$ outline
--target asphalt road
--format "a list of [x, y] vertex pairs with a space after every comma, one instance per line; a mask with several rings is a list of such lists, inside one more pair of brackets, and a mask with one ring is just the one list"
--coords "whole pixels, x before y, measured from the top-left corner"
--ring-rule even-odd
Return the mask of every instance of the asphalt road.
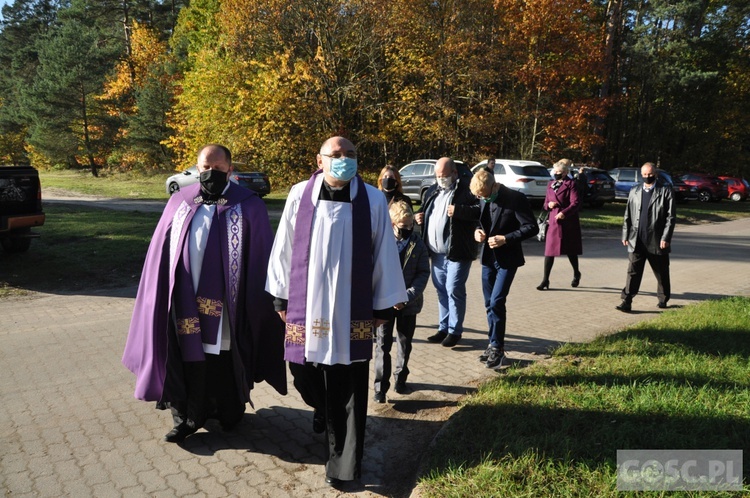
[[[257, 496], [280, 497], [335, 496], [339, 494], [324, 485], [324, 439], [310, 430], [312, 415], [291, 385], [287, 396], [280, 396], [262, 383], [252, 393], [254, 408], [248, 407], [243, 423], [234, 433], [226, 433], [211, 425], [177, 446], [160, 440], [170, 427], [169, 415], [131, 397], [135, 378], [119, 363], [133, 306], [134, 288], [103, 291], [92, 290], [75, 294], [42, 294], [0, 300], [0, 419], [5, 422], [0, 429], [0, 488], [7, 496]], [[469, 276], [466, 333], [453, 350], [426, 342], [437, 326], [436, 298], [430, 283], [426, 293], [426, 306], [418, 318], [409, 382], [414, 391], [404, 396], [389, 392], [387, 405], [370, 404], [362, 485], [352, 490], [355, 496], [408, 496], [413, 490], [415, 473], [431, 439], [455, 410], [459, 399], [496, 373], [486, 369], [475, 359], [486, 345], [486, 325], [482, 303], [479, 265], [475, 263]], [[534, 240], [524, 243], [527, 264], [519, 270], [509, 298], [507, 346], [511, 361], [521, 365], [543, 359], [550, 348], [563, 342], [583, 342], [667, 311], [656, 309], [655, 280], [648, 270], [631, 314], [616, 311], [628, 261], [617, 231], [585, 231], [581, 287], [570, 288], [572, 272], [565, 258], [557, 259], [548, 292], [534, 289], [542, 278], [542, 245]], [[717, 224], [678, 227], [674, 236], [672, 262], [673, 308], [732, 295], [750, 295], [750, 218]]]

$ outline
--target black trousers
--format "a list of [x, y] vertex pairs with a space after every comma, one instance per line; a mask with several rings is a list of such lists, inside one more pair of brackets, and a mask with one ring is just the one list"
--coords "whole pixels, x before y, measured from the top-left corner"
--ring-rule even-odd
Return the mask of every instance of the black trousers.
[[231, 351], [221, 351], [220, 355], [206, 354], [206, 361], [200, 362], [183, 362], [183, 373], [187, 394], [186, 403], [182, 406], [176, 406], [172, 403], [171, 410], [175, 427], [184, 422], [194, 429], [202, 427], [208, 418], [217, 418], [223, 427], [231, 427], [237, 424], [244, 416], [245, 404], [240, 398], [235, 379]]
[[340, 480], [349, 481], [360, 477], [364, 448], [365, 428], [367, 413], [369, 374], [369, 361], [361, 361], [346, 365], [324, 365], [309, 363], [303, 364], [289, 363], [295, 386], [304, 401], [319, 413], [326, 416], [327, 453], [326, 475]]
[[404, 315], [400, 310], [395, 313], [393, 318], [377, 329], [375, 353], [375, 376], [374, 387], [376, 392], [386, 393], [390, 386], [390, 378], [392, 367], [390, 352], [393, 344], [393, 337], [394, 325], [397, 331], [398, 348], [394, 378], [396, 383], [405, 383], [409, 374], [408, 363], [412, 348], [412, 341], [415, 331], [417, 314]]
[[657, 295], [660, 302], [666, 303], [671, 298], [671, 288], [669, 268], [669, 253], [661, 255], [650, 253], [643, 249], [636, 248], [635, 251], [629, 253], [629, 264], [627, 272], [626, 284], [621, 293], [621, 298], [629, 304], [639, 291], [646, 262], [648, 262], [652, 270], [657, 281]]

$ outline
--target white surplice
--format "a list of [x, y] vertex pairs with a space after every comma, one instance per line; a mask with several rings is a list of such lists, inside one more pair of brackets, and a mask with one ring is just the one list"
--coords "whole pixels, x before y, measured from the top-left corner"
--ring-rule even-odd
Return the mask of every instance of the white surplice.
[[[350, 310], [352, 285], [357, 293], [357, 282], [351, 282], [353, 225], [351, 203], [319, 200], [323, 179], [323, 174], [316, 176], [310, 204], [306, 209], [315, 209], [312, 225], [308, 278], [305, 353], [306, 361], [325, 364], [350, 364]], [[370, 205], [373, 262], [372, 305], [373, 310], [387, 309], [397, 304], [408, 300], [402, 276], [399, 258], [385, 197], [380, 191], [365, 183]], [[300, 277], [290, 275], [293, 237], [297, 214], [307, 180], [292, 187], [281, 218], [270, 257], [266, 289], [273, 296], [288, 300], [290, 286], [298, 282]], [[352, 200], [357, 194], [357, 183], [351, 182], [350, 194]]]

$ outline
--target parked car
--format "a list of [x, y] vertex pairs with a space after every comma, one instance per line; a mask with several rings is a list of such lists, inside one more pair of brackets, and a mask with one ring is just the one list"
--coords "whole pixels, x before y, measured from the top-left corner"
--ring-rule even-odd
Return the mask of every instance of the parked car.
[[30, 166], [9, 166], [1, 165], [0, 170], [0, 244], [6, 253], [20, 253], [29, 250], [32, 239], [41, 236], [30, 229], [44, 225], [46, 217], [42, 207], [41, 187], [37, 170]]
[[698, 191], [696, 187], [688, 185], [678, 177], [675, 177], [667, 174], [668, 180], [672, 182], [672, 185], [675, 196], [677, 202], [685, 202], [698, 200]]
[[[517, 160], [495, 159], [494, 175], [496, 181], [512, 189], [524, 193], [528, 199], [535, 199], [544, 200], [548, 183], [551, 179], [549, 172], [541, 163], [535, 161]], [[487, 161], [483, 160], [472, 168], [472, 173], [481, 168], [486, 167]]]
[[750, 192], [750, 183], [746, 180], [747, 179], [727, 176], [718, 176], [727, 183], [728, 191], [728, 197], [733, 201], [738, 201], [745, 200]]
[[[583, 172], [586, 188], [581, 202], [592, 207], [601, 207], [607, 202], [613, 202], [615, 199], [615, 181], [605, 170], [589, 167], [583, 167]], [[571, 174], [576, 182], [579, 182], [580, 176], [580, 168], [572, 168]]]
[[[610, 176], [615, 179], [615, 193], [616, 199], [626, 200], [631, 189], [635, 185], [643, 181], [639, 168], [628, 167], [614, 169], [609, 171]], [[658, 169], [656, 171], [659, 181], [672, 187], [676, 202], [684, 202], [698, 199], [698, 189], [687, 184], [678, 178], [674, 177], [664, 170]]]
[[[401, 177], [403, 193], [416, 202], [423, 203], [425, 194], [429, 187], [436, 183], [434, 168], [437, 160], [433, 159], [421, 159], [412, 162], [402, 167], [399, 171]], [[460, 178], [470, 180], [473, 174], [462, 161], [454, 161], [456, 165]]]
[[727, 183], [715, 176], [701, 173], [688, 173], [680, 176], [680, 179], [690, 186], [694, 186], [698, 191], [698, 199], [702, 202], [714, 201], [717, 202], [728, 197], [728, 190]]
[[[247, 188], [256, 192], [262, 197], [270, 193], [271, 189], [270, 181], [266, 173], [258, 172], [245, 172], [241, 171], [241, 167], [247, 166], [242, 163], [233, 163], [233, 170], [230, 176], [230, 180], [243, 187]], [[166, 192], [170, 195], [184, 187], [196, 183], [200, 180], [200, 176], [197, 170], [197, 166], [192, 166], [183, 172], [169, 177], [166, 181]]]

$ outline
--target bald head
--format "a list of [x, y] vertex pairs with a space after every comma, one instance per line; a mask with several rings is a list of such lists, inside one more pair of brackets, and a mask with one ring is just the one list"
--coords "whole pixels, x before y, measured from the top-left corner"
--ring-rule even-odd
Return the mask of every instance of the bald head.
[[456, 171], [456, 167], [454, 162], [451, 158], [447, 157], [442, 157], [436, 162], [435, 169], [435, 174], [437, 178], [445, 177], [449, 177], [453, 175]]
[[216, 169], [223, 172], [228, 172], [232, 170], [231, 153], [227, 147], [217, 144], [210, 144], [203, 147], [199, 150], [196, 164], [199, 172], [202, 172], [211, 169]]
[[655, 168], [654, 164], [650, 162], [646, 162], [641, 168], [641, 175], [644, 177], [648, 176], [652, 176], [655, 172]]
[[339, 136], [335, 136], [330, 138], [325, 141], [321, 147], [320, 152], [321, 155], [326, 154], [332, 154], [332, 151], [356, 151], [354, 144], [349, 140], [343, 137]]

